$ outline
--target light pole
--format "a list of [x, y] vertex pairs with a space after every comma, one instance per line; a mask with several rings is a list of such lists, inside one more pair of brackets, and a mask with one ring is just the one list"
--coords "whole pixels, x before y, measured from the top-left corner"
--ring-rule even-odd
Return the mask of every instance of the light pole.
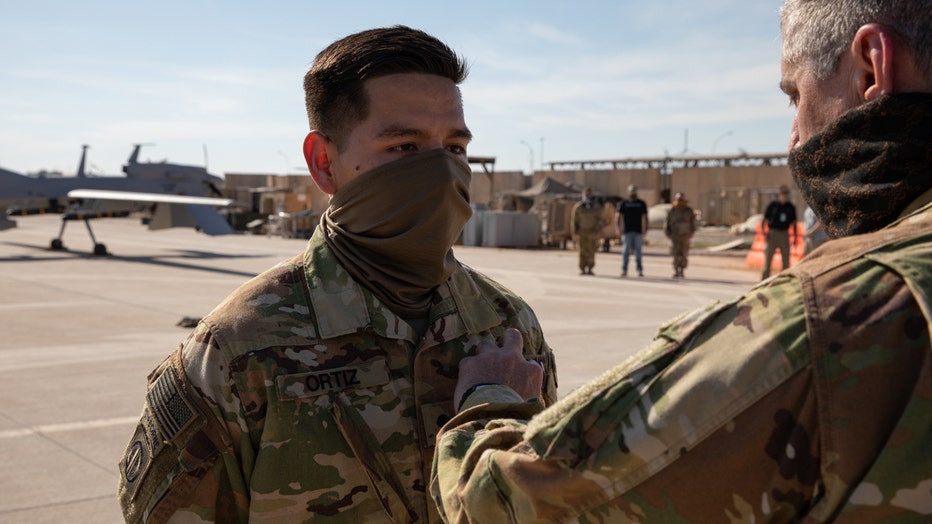
[[282, 151], [278, 151], [277, 154], [283, 158], [285, 160], [286, 164], [286, 168], [284, 174], [287, 175], [289, 171], [289, 166], [291, 165], [288, 157]]
[[544, 169], [544, 139], [542, 136], [540, 139], [540, 144], [539, 157], [540, 161], [539, 164], [541, 167], [541, 169]]
[[[724, 198], [723, 191], [722, 172], [725, 162], [723, 161], [716, 171], [716, 193], [720, 198]], [[718, 222], [722, 222], [723, 217], [721, 215], [723, 212], [721, 206], [717, 206], [719, 198], [713, 197], [710, 199], [709, 204], [710, 208], [715, 207], [714, 211], [717, 217], [709, 217]], [[714, 156], [716, 147], [719, 141], [724, 138], [733, 134], [733, 131], [727, 131], [715, 139], [712, 146], [711, 155]]]
[[727, 131], [715, 139], [711, 150], [711, 154], [714, 155], [715, 153], [716, 147], [719, 141], [724, 138], [733, 134], [733, 132], [731, 131]]
[[534, 170], [534, 151], [531, 145], [526, 142], [523, 140], [521, 140], [521, 144], [525, 145], [528, 149], [529, 153], [530, 173], [533, 174]]

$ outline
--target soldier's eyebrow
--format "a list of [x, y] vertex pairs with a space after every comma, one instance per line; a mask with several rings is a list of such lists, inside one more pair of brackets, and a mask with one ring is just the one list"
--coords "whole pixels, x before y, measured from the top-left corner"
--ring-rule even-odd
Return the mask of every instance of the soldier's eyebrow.
[[425, 132], [416, 128], [392, 125], [381, 130], [376, 134], [377, 138], [388, 138], [411, 137], [416, 137], [425, 135]]
[[[376, 138], [383, 139], [412, 138], [419, 138], [427, 136], [428, 133], [421, 129], [397, 125], [391, 125], [384, 128], [377, 133]], [[471, 132], [468, 128], [454, 128], [447, 133], [446, 138], [450, 138], [463, 139], [471, 141], [473, 136]]]
[[473, 136], [470, 130], [464, 127], [465, 128], [457, 128], [452, 130], [448, 133], [447, 138], [453, 138], [464, 139], [468, 141], [472, 140]]

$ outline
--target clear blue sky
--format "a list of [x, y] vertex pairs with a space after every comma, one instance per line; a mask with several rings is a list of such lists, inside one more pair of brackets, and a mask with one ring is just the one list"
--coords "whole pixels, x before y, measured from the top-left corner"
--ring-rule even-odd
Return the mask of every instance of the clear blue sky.
[[793, 111], [778, 89], [780, 44], [777, 12], [780, 0], [546, 1], [475, 0], [466, 2], [164, 0], [156, 1], [4, 1], [0, 48], [0, 167], [26, 173], [44, 169], [75, 173], [81, 144], [90, 144], [89, 161], [96, 172], [117, 174], [135, 142], [155, 144], [143, 149], [142, 158], [204, 165], [205, 155], [211, 173], [297, 171], [304, 165], [300, 145], [308, 129], [303, 106], [302, 78], [317, 52], [338, 37], [366, 28], [403, 24], [426, 30], [448, 43], [470, 62], [470, 76], [462, 86], [467, 122], [475, 136], [469, 154], [497, 157], [496, 170], [528, 170], [544, 162], [623, 158], [681, 153], [686, 148], [693, 154], [785, 152]]

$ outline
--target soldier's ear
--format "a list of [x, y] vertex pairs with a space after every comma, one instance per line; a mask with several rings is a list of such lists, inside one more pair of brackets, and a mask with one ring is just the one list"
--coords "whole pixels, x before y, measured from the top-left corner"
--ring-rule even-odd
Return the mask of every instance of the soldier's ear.
[[303, 145], [303, 152], [311, 176], [315, 183], [321, 191], [329, 195], [333, 195], [336, 191], [338, 185], [335, 176], [331, 170], [332, 162], [329, 151], [333, 145], [327, 136], [318, 131], [311, 131], [305, 138]]
[[875, 100], [884, 94], [894, 93], [894, 45], [893, 40], [887, 29], [874, 22], [863, 26], [858, 30], [853, 39], [850, 51], [854, 60], [854, 86], [860, 99], [866, 102]]

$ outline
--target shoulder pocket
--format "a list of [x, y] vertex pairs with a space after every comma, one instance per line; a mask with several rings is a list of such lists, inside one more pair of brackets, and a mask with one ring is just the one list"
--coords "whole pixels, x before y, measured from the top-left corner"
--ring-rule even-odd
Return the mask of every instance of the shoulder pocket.
[[[192, 395], [192, 388], [183, 371], [180, 352], [175, 352], [154, 372], [147, 392], [145, 406], [140, 420], [119, 464], [120, 475], [119, 498], [127, 522], [141, 522], [157, 503], [164, 498], [181, 501], [188, 494], [207, 467], [219, 453], [218, 445], [205, 433], [208, 418], [200, 401]], [[160, 504], [159, 511], [173, 512], [175, 508], [165, 508]]]
[[932, 332], [932, 283], [932, 244], [927, 242], [888, 252], [877, 252], [869, 254], [865, 257], [887, 267], [898, 274], [906, 283], [918, 304], [927, 322], [930, 332]]

